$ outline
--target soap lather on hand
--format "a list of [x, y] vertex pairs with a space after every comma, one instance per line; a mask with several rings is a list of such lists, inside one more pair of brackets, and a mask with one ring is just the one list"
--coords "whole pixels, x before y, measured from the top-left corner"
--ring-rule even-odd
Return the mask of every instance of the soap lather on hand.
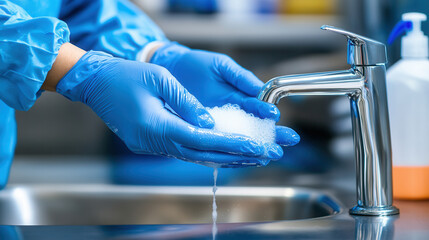
[[[263, 143], [266, 147], [267, 154], [274, 149], [278, 151], [282, 149], [278, 144], [288, 146], [292, 146], [298, 143], [300, 139], [299, 135], [290, 128], [277, 126], [275, 125], [275, 121], [271, 119], [263, 119], [256, 117], [252, 114], [248, 113], [241, 109], [238, 105], [227, 104], [221, 107], [207, 108], [208, 111], [215, 121], [215, 130], [222, 132], [245, 135], [253, 139], [258, 142]], [[244, 163], [237, 163], [233, 165], [223, 166], [221, 167], [255, 166], [264, 166], [268, 164], [270, 160], [264, 160], [262, 159], [259, 164], [242, 162]], [[281, 139], [276, 139], [276, 131], [282, 131], [283, 133], [278, 136], [284, 136], [286, 131], [288, 136], [292, 136], [292, 140], [284, 141]]]

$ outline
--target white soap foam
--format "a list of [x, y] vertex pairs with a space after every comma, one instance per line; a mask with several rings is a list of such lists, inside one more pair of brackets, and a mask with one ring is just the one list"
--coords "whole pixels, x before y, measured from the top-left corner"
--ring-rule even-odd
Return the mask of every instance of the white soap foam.
[[237, 105], [227, 104], [221, 107], [207, 108], [207, 109], [215, 121], [215, 125], [214, 129], [223, 132], [229, 133], [233, 133], [245, 135], [250, 137], [257, 141], [265, 143], [275, 143], [275, 121], [270, 119], [261, 119], [256, 117], [252, 114], [247, 113], [243, 110]]

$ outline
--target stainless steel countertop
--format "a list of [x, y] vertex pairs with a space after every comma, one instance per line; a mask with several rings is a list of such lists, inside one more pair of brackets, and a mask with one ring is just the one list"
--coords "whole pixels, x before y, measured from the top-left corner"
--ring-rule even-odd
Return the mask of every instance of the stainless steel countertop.
[[[394, 204], [400, 209], [400, 215], [392, 217], [360, 217], [348, 215], [348, 209], [354, 205], [356, 200], [354, 186], [354, 176], [349, 170], [345, 170], [343, 166], [339, 166], [329, 172], [322, 174], [290, 174], [279, 182], [272, 182], [274, 186], [286, 182], [288, 186], [304, 186], [332, 191], [332, 193], [342, 205], [342, 211], [336, 215], [307, 220], [283, 221], [260, 223], [248, 223], [218, 224], [218, 240], [225, 239], [429, 239], [429, 201], [403, 201], [395, 200]], [[199, 224], [197, 225], [138, 225], [116, 226], [10, 226], [2, 227], [18, 232], [21, 237], [16, 239], [131, 239], [212, 239], [212, 224]], [[250, 180], [246, 185], [256, 185]], [[271, 175], [281, 174], [280, 171]]]
[[[225, 239], [384, 239], [429, 239], [429, 201], [395, 201], [396, 206], [400, 208], [401, 214], [395, 217], [365, 217], [349, 216], [348, 211], [348, 206], [338, 215], [309, 220], [281, 221], [264, 223], [218, 224], [218, 240]], [[211, 239], [211, 224], [202, 224], [200, 225], [145, 225], [111, 226], [26, 226], [12, 227], [22, 235], [22, 239], [139, 239]]]

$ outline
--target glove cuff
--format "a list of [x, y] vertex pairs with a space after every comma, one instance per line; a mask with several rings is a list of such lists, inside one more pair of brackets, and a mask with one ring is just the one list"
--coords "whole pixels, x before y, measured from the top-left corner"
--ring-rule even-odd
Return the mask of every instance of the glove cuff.
[[150, 62], [154, 64], [160, 65], [169, 70], [173, 69], [175, 64], [179, 61], [180, 57], [191, 50], [191, 49], [176, 42], [169, 42], [157, 50], [152, 57]]
[[153, 55], [156, 51], [167, 43], [169, 43], [165, 41], [154, 41], [147, 44], [138, 52], [136, 57], [136, 61], [148, 63], [151, 59]]
[[72, 101], [80, 101], [84, 103], [86, 98], [84, 95], [86, 87], [93, 77], [94, 73], [98, 71], [98, 70], [104, 63], [112, 58], [112, 55], [97, 51], [89, 51], [80, 58], [80, 59], [67, 73], [58, 83], [56, 87], [56, 91]]

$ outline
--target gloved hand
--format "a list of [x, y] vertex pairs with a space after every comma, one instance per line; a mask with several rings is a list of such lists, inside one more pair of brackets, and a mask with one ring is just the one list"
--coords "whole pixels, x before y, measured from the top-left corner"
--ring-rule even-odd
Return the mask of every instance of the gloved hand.
[[[168, 69], [176, 79], [200, 101], [205, 106], [211, 107], [218, 106], [222, 106], [228, 103], [237, 104], [245, 111], [251, 113], [260, 118], [270, 118], [278, 121], [280, 118], [280, 113], [276, 106], [259, 100], [256, 97], [264, 84], [254, 74], [243, 68], [226, 55], [200, 50], [192, 50], [176, 43], [169, 43], [159, 48], [152, 57], [151, 62], [164, 67]], [[292, 146], [296, 144], [300, 141], [299, 135], [293, 130], [287, 127], [277, 126], [276, 131], [276, 139], [277, 143], [285, 146]]]
[[[186, 90], [165, 68], [152, 64], [125, 60], [113, 57], [105, 53], [92, 51], [85, 54], [60, 81], [56, 91], [73, 101], [79, 101], [89, 106], [107, 125], [115, 133], [123, 140], [130, 150], [136, 153], [169, 155], [184, 160], [210, 165], [211, 163], [220, 164], [224, 167], [241, 166], [241, 163], [249, 163], [259, 165], [264, 165], [270, 160], [280, 158], [283, 153], [281, 148], [276, 144], [263, 145], [241, 135], [229, 134], [222, 133], [211, 129], [214, 125], [213, 119], [197, 99]], [[167, 103], [178, 115], [168, 110]]]

